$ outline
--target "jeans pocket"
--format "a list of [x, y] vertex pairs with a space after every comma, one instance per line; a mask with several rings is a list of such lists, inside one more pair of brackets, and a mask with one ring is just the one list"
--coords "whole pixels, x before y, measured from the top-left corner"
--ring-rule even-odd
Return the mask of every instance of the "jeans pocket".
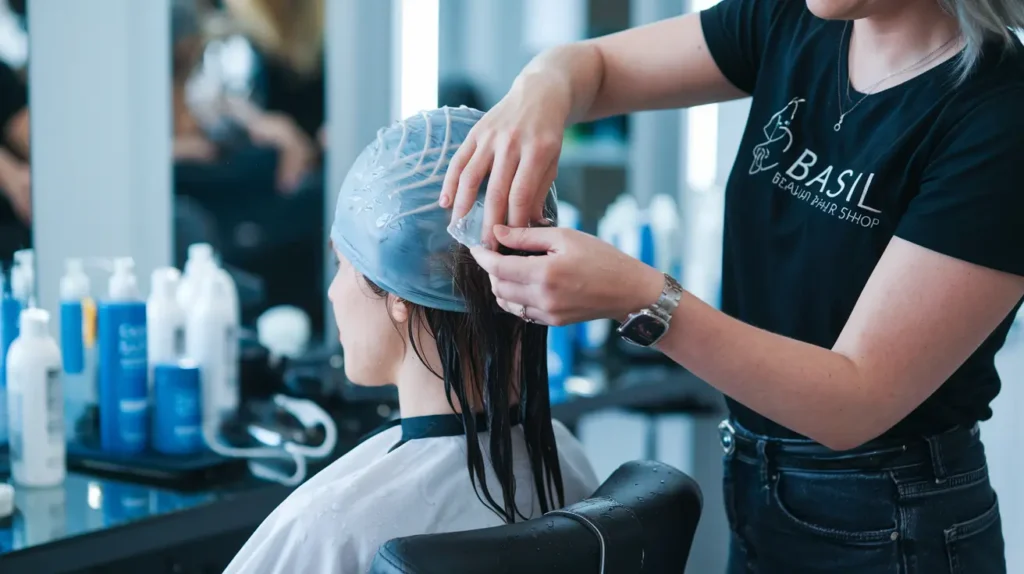
[[892, 543], [898, 539], [897, 517], [898, 511], [895, 501], [895, 485], [888, 474], [818, 473], [794, 472], [781, 472], [774, 476], [771, 486], [772, 503], [778, 513], [795, 532], [834, 541], [862, 544]]
[[1004, 540], [1002, 534], [1001, 520], [997, 498], [988, 509], [977, 517], [956, 524], [944, 530], [946, 547], [951, 574], [1005, 574], [1006, 570]]

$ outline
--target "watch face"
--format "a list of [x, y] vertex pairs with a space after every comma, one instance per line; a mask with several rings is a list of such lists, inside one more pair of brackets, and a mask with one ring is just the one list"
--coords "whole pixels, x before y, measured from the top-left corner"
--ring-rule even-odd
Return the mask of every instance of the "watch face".
[[627, 340], [641, 346], [650, 346], [657, 342], [665, 333], [667, 329], [665, 322], [658, 318], [644, 313], [636, 315], [627, 321], [620, 329], [622, 336]]

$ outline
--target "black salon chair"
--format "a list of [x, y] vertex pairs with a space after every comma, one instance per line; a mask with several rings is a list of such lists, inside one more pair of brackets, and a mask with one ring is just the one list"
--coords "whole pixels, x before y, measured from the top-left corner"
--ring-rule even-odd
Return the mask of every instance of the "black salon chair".
[[634, 461], [622, 465], [589, 499], [529, 521], [480, 530], [406, 537], [389, 541], [380, 548], [371, 567], [370, 574], [599, 574], [683, 574], [702, 509], [702, 493], [696, 482], [683, 472], [658, 462]]

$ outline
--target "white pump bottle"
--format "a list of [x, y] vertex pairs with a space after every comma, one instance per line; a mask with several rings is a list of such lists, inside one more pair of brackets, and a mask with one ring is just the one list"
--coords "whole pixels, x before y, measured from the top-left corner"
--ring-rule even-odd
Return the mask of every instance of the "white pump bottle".
[[179, 307], [187, 312], [191, 309], [198, 295], [198, 291], [201, 285], [201, 276], [212, 268], [216, 266], [213, 249], [209, 243], [195, 243], [188, 246], [188, 256], [179, 282], [177, 295]]
[[217, 424], [236, 412], [240, 401], [240, 392], [238, 380], [238, 362], [239, 358], [237, 325], [234, 319], [230, 286], [220, 279], [217, 273], [209, 272], [204, 275], [199, 287], [198, 296], [193, 306], [186, 314], [186, 356], [200, 365], [202, 392], [203, 420], [204, 427]]
[[12, 343], [7, 356], [7, 381], [9, 393], [8, 411], [11, 430], [11, 472], [15, 483], [30, 487], [52, 487], [62, 483], [66, 475], [61, 356], [57, 343], [49, 333], [49, 313], [41, 309], [25, 309], [20, 315], [20, 336]]
[[146, 304], [147, 322], [147, 363], [149, 370], [149, 392], [152, 397], [153, 374], [154, 366], [160, 363], [176, 362], [181, 359], [185, 351], [185, 330], [186, 316], [184, 311], [179, 305], [177, 296], [181, 274], [173, 266], [155, 269], [151, 276], [151, 292]]

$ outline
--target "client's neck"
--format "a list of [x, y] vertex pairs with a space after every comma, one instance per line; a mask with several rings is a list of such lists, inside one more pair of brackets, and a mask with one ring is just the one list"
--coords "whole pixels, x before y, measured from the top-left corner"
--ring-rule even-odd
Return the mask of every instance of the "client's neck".
[[[422, 416], [450, 414], [461, 412], [458, 398], [453, 394], [450, 405], [445, 393], [444, 383], [413, 354], [412, 360], [406, 360], [400, 369], [395, 381], [398, 391], [400, 413], [403, 418]], [[479, 400], [471, 401], [473, 410], [480, 411], [483, 407]], [[436, 371], [441, 372], [439, 364], [435, 364]], [[427, 357], [430, 361], [436, 357]], [[455, 410], [451, 409], [454, 404]]]
[[[435, 349], [423, 345], [420, 350], [424, 357], [430, 364], [431, 368], [426, 367], [414, 351], [410, 350], [407, 358], [400, 367], [395, 379], [398, 394], [400, 413], [403, 418], [422, 416], [455, 414], [463, 412], [458, 398], [453, 392], [450, 398], [446, 396], [444, 381], [433, 373], [443, 372], [440, 360]], [[467, 390], [467, 400], [473, 412], [483, 412], [484, 406], [482, 398], [475, 393], [476, 386], [463, 379], [461, 386]], [[511, 383], [513, 387], [509, 399], [509, 406], [518, 405], [518, 385]], [[518, 380], [518, 372], [513, 372], [510, 381]]]

